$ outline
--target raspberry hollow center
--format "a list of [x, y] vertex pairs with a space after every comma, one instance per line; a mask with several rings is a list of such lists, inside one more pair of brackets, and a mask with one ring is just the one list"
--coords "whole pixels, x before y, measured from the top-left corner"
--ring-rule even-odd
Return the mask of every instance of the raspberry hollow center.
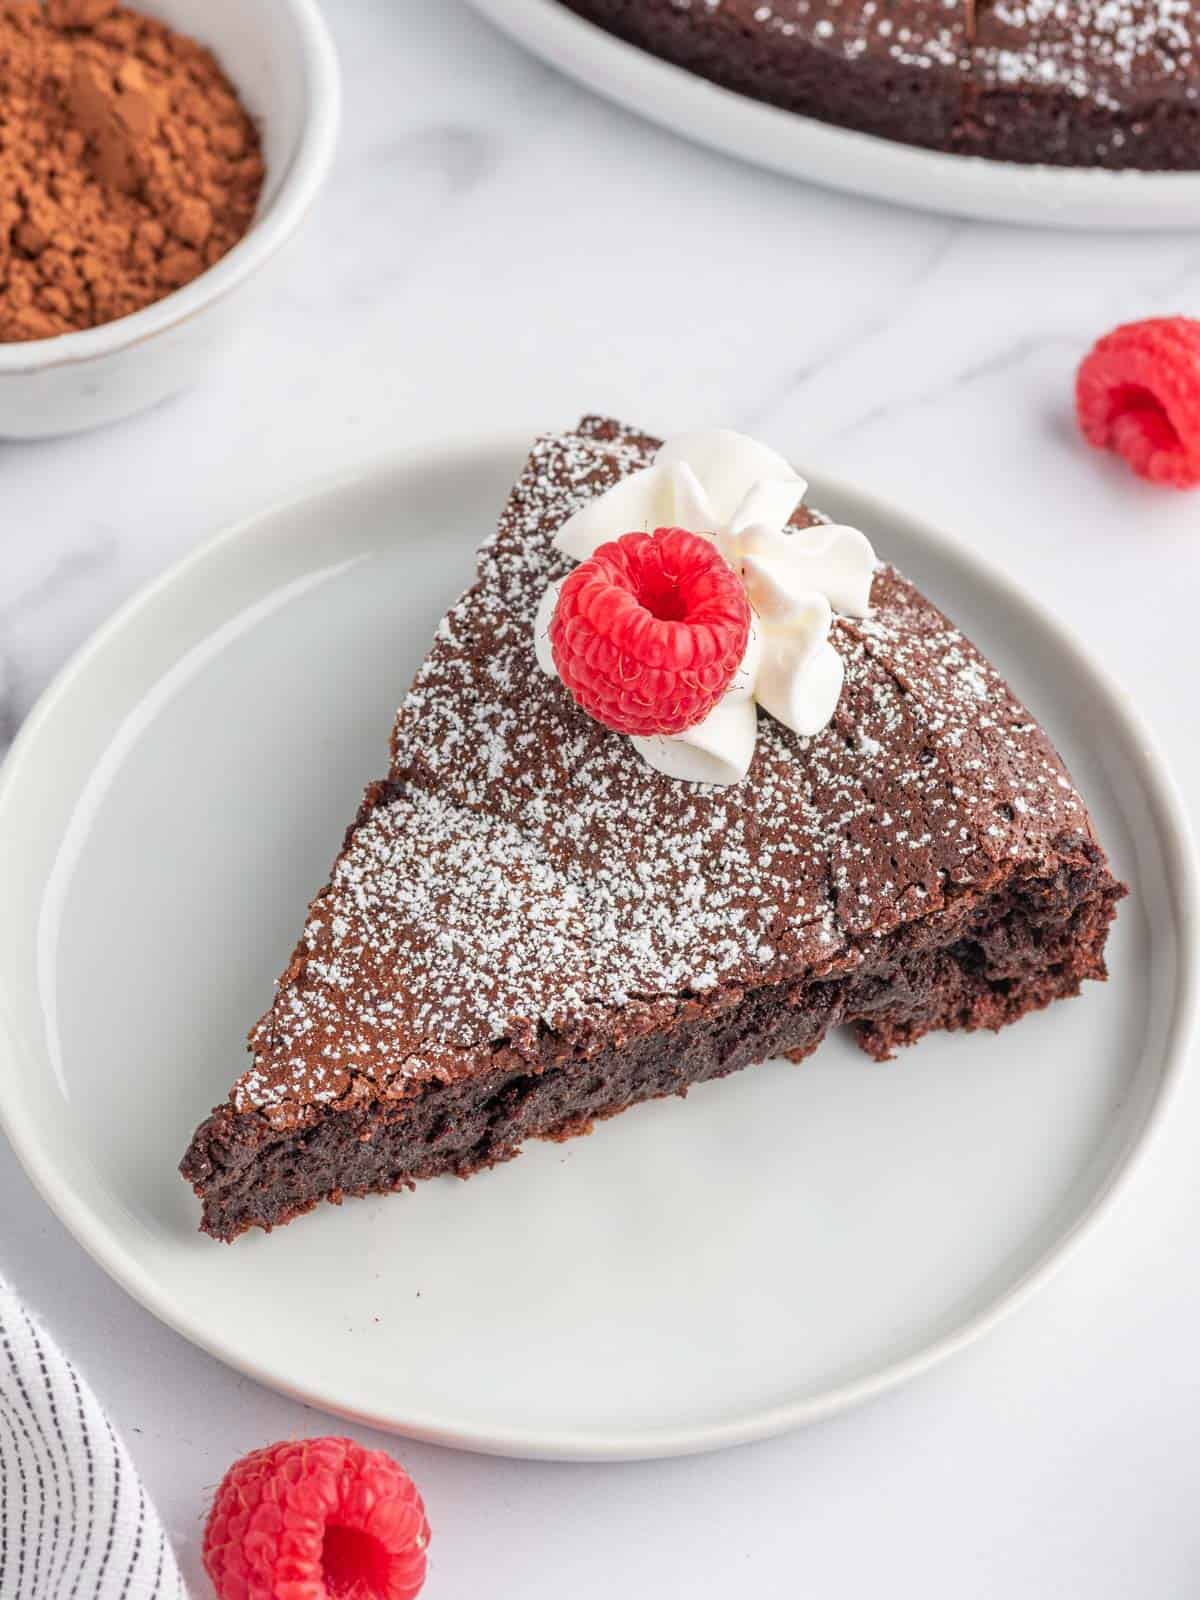
[[1113, 391], [1110, 414], [1111, 426], [1116, 430], [1123, 428], [1136, 429], [1154, 448], [1162, 450], [1178, 450], [1182, 447], [1180, 437], [1164, 405], [1147, 387], [1126, 383]]
[[324, 1538], [321, 1563], [325, 1587], [332, 1600], [387, 1600], [391, 1575], [392, 1557], [380, 1539], [359, 1529], [334, 1524], [327, 1527]]
[[660, 570], [656, 572], [643, 572], [634, 587], [634, 595], [640, 605], [658, 620], [673, 622], [685, 620], [689, 614], [690, 608], [677, 573]]
[[715, 553], [710, 546], [679, 530], [659, 530], [651, 541], [633, 543], [626, 551], [627, 580], [634, 599], [656, 620], [668, 622], [686, 622], [708, 596], [698, 591], [705, 587], [696, 580], [709, 577], [710, 563]]

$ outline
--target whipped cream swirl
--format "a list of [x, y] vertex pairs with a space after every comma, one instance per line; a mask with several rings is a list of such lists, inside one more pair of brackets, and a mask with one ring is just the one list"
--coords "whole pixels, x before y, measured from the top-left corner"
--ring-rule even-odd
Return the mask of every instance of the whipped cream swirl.
[[[744, 658], [721, 700], [706, 718], [677, 734], [631, 738], [640, 754], [656, 770], [685, 781], [732, 784], [746, 776], [756, 745], [758, 705], [800, 736], [816, 734], [831, 720], [843, 687], [843, 662], [828, 638], [835, 613], [858, 617], [867, 615], [876, 556], [868, 539], [855, 528], [833, 525], [791, 530], [787, 525], [808, 487], [780, 455], [755, 440], [725, 429], [686, 434], [665, 442], [649, 467], [636, 471], [571, 515], [555, 537], [555, 547], [582, 563], [603, 544], [627, 532], [679, 527], [710, 538], [743, 582], [753, 616]], [[534, 624], [537, 658], [544, 671], [556, 675], [548, 634], [561, 584], [552, 584], [542, 601]]]

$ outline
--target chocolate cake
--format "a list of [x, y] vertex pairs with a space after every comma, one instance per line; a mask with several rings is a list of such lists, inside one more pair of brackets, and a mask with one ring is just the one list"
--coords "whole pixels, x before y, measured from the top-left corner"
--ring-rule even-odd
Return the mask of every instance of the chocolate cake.
[[823, 121], [931, 149], [1030, 163], [1170, 170], [1200, 168], [1200, 11], [1192, 0], [560, 0], [575, 12], [627, 41], [729, 89]]
[[[1121, 887], [1113, 878], [1082, 801], [1046, 735], [984, 658], [914, 585], [886, 565], [875, 571], [868, 617], [835, 617], [830, 638], [846, 670], [832, 723], [805, 739], [763, 714], [748, 776], [730, 787], [683, 782], [646, 767], [630, 741], [589, 718], [535, 661], [534, 619], [546, 587], [573, 565], [551, 542], [572, 511], [651, 460], [656, 440], [596, 418], [537, 443], [479, 563], [477, 580], [445, 618], [396, 719], [389, 775], [370, 787], [268, 1011], [250, 1034], [251, 1067], [196, 1133], [181, 1168], [203, 1202], [203, 1229], [220, 1239], [285, 1222], [324, 1199], [397, 1189], [438, 1174], [466, 1175], [515, 1155], [524, 1138], [585, 1133], [593, 1120], [782, 1054], [800, 1062], [839, 1024], [880, 1061], [932, 1029], [998, 1028], [1105, 975], [1103, 948]], [[801, 507], [792, 525], [813, 526], [814, 514]]]

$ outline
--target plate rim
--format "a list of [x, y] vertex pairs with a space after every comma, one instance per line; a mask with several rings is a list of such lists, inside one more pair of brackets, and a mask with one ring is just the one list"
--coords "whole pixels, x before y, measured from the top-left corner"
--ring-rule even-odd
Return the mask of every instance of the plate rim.
[[1200, 201], [1200, 173], [1036, 165], [937, 151], [830, 124], [727, 89], [623, 40], [568, 9], [560, 0], [467, 0], [476, 12], [531, 52], [595, 92], [675, 134], [741, 160], [830, 189], [926, 212], [1034, 227], [1118, 230], [1194, 230]]
[[[718, 1422], [651, 1427], [607, 1437], [590, 1428], [554, 1430], [448, 1424], [431, 1415], [383, 1416], [345, 1407], [274, 1372], [217, 1332], [174, 1310], [168, 1287], [138, 1259], [118, 1230], [96, 1216], [51, 1151], [39, 1141], [37, 1122], [6, 1089], [13, 1062], [0, 1059], [0, 1126], [33, 1186], [70, 1234], [114, 1282], [166, 1326], [235, 1370], [321, 1411], [420, 1440], [495, 1455], [536, 1459], [596, 1461], [660, 1459], [761, 1440], [832, 1416], [898, 1387], [944, 1361], [987, 1333], [1049, 1280], [1112, 1210], [1143, 1166], [1175, 1099], [1200, 1015], [1200, 873], [1191, 823], [1173, 772], [1142, 712], [1071, 627], [1040, 599], [966, 541], [897, 503], [807, 464], [815, 499], [850, 497], [882, 524], [898, 518], [913, 527], [935, 557], [949, 557], [1023, 608], [1101, 693], [1140, 757], [1140, 775], [1158, 818], [1179, 907], [1179, 964], [1174, 1007], [1163, 1047], [1161, 1076], [1140, 1124], [1118, 1150], [1090, 1202], [1017, 1280], [952, 1328], [905, 1356], [807, 1398], [779, 1401]], [[374, 482], [418, 472], [443, 473], [461, 464], [523, 460], [533, 429], [459, 436], [438, 445], [384, 451], [272, 501], [207, 538], [130, 596], [71, 656], [37, 700], [0, 767], [0, 819], [23, 774], [39, 731], [93, 660], [161, 594], [260, 524]]]

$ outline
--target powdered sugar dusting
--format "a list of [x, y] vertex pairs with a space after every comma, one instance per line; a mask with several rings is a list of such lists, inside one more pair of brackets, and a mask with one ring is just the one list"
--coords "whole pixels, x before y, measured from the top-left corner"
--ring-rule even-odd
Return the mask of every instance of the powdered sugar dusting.
[[980, 65], [988, 77], [1003, 85], [1053, 88], [1110, 110], [1120, 110], [1129, 102], [1129, 92], [1144, 76], [1159, 84], [1171, 79], [1190, 82], [1196, 77], [1197, 14], [1193, 0], [993, 0], [981, 9]]
[[414, 1083], [543, 1053], [547, 1035], [560, 1055], [579, 1055], [702, 1008], [733, 1004], [750, 985], [853, 969], [871, 942], [910, 918], [934, 915], [954, 896], [1049, 861], [1056, 836], [1088, 832], [1087, 815], [1045, 737], [974, 648], [896, 573], [878, 574], [871, 618], [837, 623], [833, 638], [846, 663], [846, 684], [833, 724], [813, 739], [801, 740], [764, 715], [750, 777], [734, 789], [684, 784], [648, 769], [626, 740], [589, 719], [535, 663], [531, 623], [545, 587], [571, 565], [550, 543], [559, 525], [585, 500], [649, 460], [656, 441], [592, 420], [575, 433], [540, 440], [480, 561], [478, 582], [447, 615], [396, 721], [392, 770], [311, 911], [302, 942], [271, 1010], [253, 1033], [254, 1065], [235, 1091], [234, 1106], [293, 1117], [301, 1106], [410, 1092]]
[[893, 0], [672, 0], [674, 8], [735, 26], [751, 23], [782, 40], [798, 38], [821, 45], [852, 60], [867, 55], [885, 55], [898, 65], [920, 69], [949, 68], [966, 65], [968, 38], [966, 0], [934, 0], [927, 4], [895, 4]]

